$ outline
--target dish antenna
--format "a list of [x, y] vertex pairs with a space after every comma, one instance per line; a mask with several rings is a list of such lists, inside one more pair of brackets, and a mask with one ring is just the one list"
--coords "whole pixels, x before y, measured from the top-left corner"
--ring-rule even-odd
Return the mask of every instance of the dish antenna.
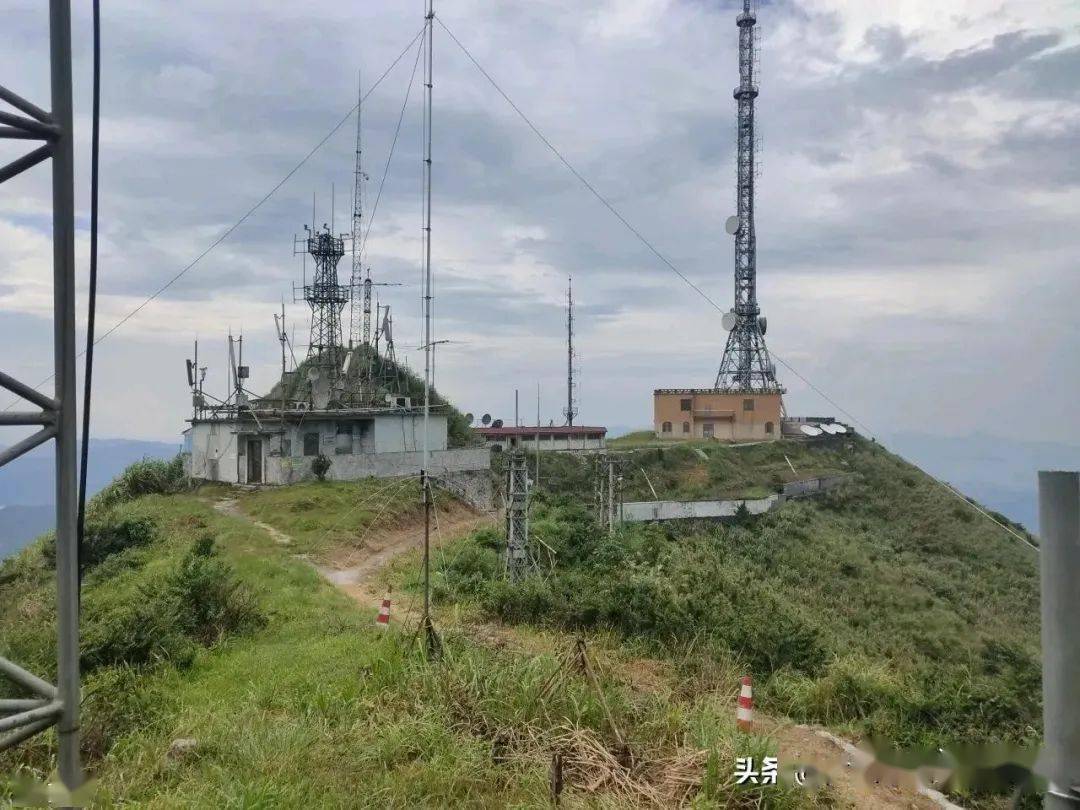
[[822, 427], [825, 428], [827, 427], [829, 433], [836, 435], [845, 434], [847, 431], [846, 427], [840, 424], [836, 423], [831, 423], [827, 426], [823, 425]]
[[491, 424], [492, 418], [490, 414], [486, 413], [482, 416], [481, 421], [482, 425], [487, 426]]
[[738, 233], [740, 226], [739, 216], [733, 215], [728, 217], [725, 223], [725, 231], [730, 235], [734, 235]]
[[807, 436], [812, 437], [820, 436], [822, 433], [821, 429], [812, 425], [802, 425], [800, 428], [801, 432]]
[[470, 426], [474, 423], [475, 419], [474, 415], [470, 412], [465, 414], [465, 418]]
[[491, 426], [494, 428], [502, 428], [503, 426], [503, 420], [501, 419], [495, 419]]
[[732, 331], [738, 323], [738, 316], [732, 309], [723, 314], [721, 321], [722, 328], [726, 331]]

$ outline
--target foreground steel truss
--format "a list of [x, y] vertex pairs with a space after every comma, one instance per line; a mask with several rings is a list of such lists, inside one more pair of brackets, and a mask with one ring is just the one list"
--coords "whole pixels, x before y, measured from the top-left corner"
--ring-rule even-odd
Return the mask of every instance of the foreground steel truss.
[[0, 452], [0, 465], [6, 464], [49, 440], [55, 440], [57, 628], [57, 681], [56, 686], [0, 657], [0, 673], [32, 697], [0, 699], [0, 750], [7, 749], [54, 725], [58, 734], [58, 766], [60, 778], [69, 791], [78, 788], [82, 779], [79, 751], [79, 580], [76, 523], [77, 519], [75, 319], [73, 136], [70, 0], [49, 0], [51, 108], [50, 113], [1, 86], [0, 99], [25, 115], [0, 110], [0, 139], [41, 140], [43, 145], [0, 168], [0, 183], [51, 158], [52, 169], [54, 312], [54, 394], [50, 397], [0, 371], [0, 385], [40, 410], [0, 412], [0, 426], [40, 426], [35, 433]]

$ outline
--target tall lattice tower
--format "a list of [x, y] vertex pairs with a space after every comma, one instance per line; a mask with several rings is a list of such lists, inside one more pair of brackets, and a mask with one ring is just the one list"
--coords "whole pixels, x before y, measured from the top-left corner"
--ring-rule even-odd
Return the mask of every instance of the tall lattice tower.
[[725, 229], [735, 237], [735, 292], [733, 309], [723, 316], [722, 323], [729, 333], [723, 357], [715, 384], [716, 390], [773, 393], [782, 391], [764, 341], [766, 322], [760, 313], [756, 292], [756, 241], [754, 219], [755, 144], [754, 121], [754, 100], [760, 93], [754, 77], [756, 12], [750, 0], [743, 0], [743, 9], [736, 19], [739, 32], [739, 61], [740, 83], [733, 94], [737, 102], [737, 215], [729, 218]]
[[344, 240], [331, 232], [325, 223], [322, 230], [308, 230], [306, 242], [306, 252], [311, 255], [315, 266], [310, 284], [304, 286], [304, 299], [311, 308], [311, 318], [308, 357], [314, 359], [317, 366], [338, 370], [342, 360], [342, 340], [341, 313], [349, 298], [350, 288], [339, 284], [337, 266], [344, 254]]
[[[370, 342], [370, 271], [365, 285], [362, 266], [363, 238], [362, 228], [363, 216], [363, 188], [367, 177], [362, 168], [362, 84], [358, 81], [358, 97], [352, 220], [351, 241], [351, 256], [352, 264], [350, 281], [349, 348]], [[361, 289], [363, 293], [362, 303], [364, 310], [361, 314]]]
[[572, 279], [568, 279], [567, 302], [567, 403], [563, 411], [568, 426], [573, 426], [574, 420], [578, 413], [576, 398], [574, 337], [574, 323], [572, 289]]

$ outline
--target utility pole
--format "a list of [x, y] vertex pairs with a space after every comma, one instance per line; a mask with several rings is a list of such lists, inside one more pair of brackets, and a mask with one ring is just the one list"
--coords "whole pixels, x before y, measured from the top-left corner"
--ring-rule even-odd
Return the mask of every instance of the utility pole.
[[1039, 501], [1042, 647], [1045, 760], [1044, 774], [1049, 782], [1043, 805], [1048, 810], [1075, 810], [1080, 807], [1080, 655], [1080, 642], [1073, 630], [1080, 611], [1080, 473], [1039, 471], [1038, 476]]
[[516, 449], [511, 452], [508, 468], [507, 531], [507, 565], [511, 580], [516, 582], [521, 580], [525, 574], [528, 563], [528, 479], [525, 453], [520, 449]]
[[44, 144], [0, 168], [1, 183], [48, 159], [52, 158], [53, 256], [54, 395], [50, 397], [0, 371], [0, 385], [40, 409], [36, 412], [5, 412], [0, 415], [0, 425], [40, 425], [39, 431], [0, 451], [0, 467], [50, 439], [55, 439], [57, 685], [53, 686], [0, 656], [0, 673], [37, 696], [34, 700], [6, 702], [0, 712], [5, 733], [0, 734], [0, 750], [4, 750], [52, 726], [57, 727], [59, 777], [69, 792], [78, 789], [82, 782], [79, 746], [80, 677], [79, 672], [79, 569], [77, 532], [78, 480], [77, 472], [74, 238], [75, 230], [70, 0], [49, 0], [51, 112], [45, 110], [0, 86], [0, 99], [28, 117], [6, 113], [0, 139], [41, 140]]

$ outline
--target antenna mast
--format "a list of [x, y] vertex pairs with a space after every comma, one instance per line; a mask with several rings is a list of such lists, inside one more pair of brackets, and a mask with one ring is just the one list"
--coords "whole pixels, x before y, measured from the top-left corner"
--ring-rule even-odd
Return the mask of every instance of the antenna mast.
[[432, 196], [432, 137], [433, 39], [433, 0], [425, 0], [426, 9], [425, 20], [426, 45], [425, 62], [424, 149], [424, 205], [423, 228], [424, 250], [424, 290], [423, 295], [425, 372], [424, 383], [423, 458], [421, 474], [421, 481], [425, 518], [423, 557], [424, 585], [423, 616], [421, 624], [424, 629], [429, 653], [438, 651], [439, 643], [430, 615], [430, 529], [431, 493], [428, 475], [430, 463], [429, 428], [432, 363], [432, 317], [431, 220]]
[[572, 278], [568, 278], [567, 305], [567, 345], [568, 349], [567, 360], [567, 405], [563, 412], [568, 426], [573, 426], [573, 421], [578, 412], [575, 401], [574, 364], [574, 350], [573, 346], [574, 328], [572, 286]]
[[[353, 205], [351, 241], [351, 252], [352, 266], [350, 282], [350, 295], [349, 348], [359, 345], [360, 340], [360, 321], [357, 309], [357, 293], [361, 283], [362, 271], [362, 193], [365, 176], [362, 169], [362, 79], [358, 71], [358, 93]], [[368, 344], [370, 324], [370, 286], [365, 286], [363, 329], [363, 344]]]
[[724, 316], [724, 327], [730, 329], [723, 357], [714, 387], [719, 390], [750, 392], [781, 392], [764, 340], [765, 319], [761, 317], [756, 295], [756, 240], [754, 218], [755, 139], [754, 134], [754, 100], [760, 92], [754, 78], [756, 13], [750, 0], [743, 0], [743, 9], [736, 19], [739, 32], [739, 61], [740, 83], [733, 93], [737, 103], [737, 216], [729, 218], [727, 229], [735, 238], [735, 294], [733, 311]]

